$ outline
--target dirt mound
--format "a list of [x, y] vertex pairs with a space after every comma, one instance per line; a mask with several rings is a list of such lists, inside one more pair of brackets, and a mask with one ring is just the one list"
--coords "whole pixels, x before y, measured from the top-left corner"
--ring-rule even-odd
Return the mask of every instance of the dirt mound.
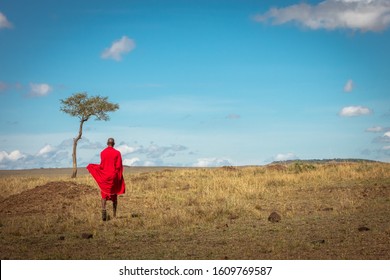
[[13, 215], [21, 215], [41, 213], [47, 213], [48, 211], [67, 210], [71, 205], [71, 201], [80, 199], [88, 195], [96, 195], [97, 189], [94, 187], [88, 185], [78, 184], [74, 182], [57, 181], [45, 184], [23, 192], [19, 194], [13, 195], [5, 199], [0, 202], [0, 214]]

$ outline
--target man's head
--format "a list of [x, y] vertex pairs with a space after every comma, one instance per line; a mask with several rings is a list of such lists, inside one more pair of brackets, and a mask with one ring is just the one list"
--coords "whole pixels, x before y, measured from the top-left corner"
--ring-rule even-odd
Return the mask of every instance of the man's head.
[[107, 141], [107, 145], [113, 147], [115, 144], [115, 142], [113, 138], [109, 138]]

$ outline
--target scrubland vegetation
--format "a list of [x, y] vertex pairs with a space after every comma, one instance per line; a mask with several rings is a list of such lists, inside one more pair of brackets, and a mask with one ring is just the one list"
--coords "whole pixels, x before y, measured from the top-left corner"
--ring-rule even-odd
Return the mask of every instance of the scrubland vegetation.
[[[67, 175], [56, 169], [28, 171], [1, 171], [0, 176], [0, 259], [390, 259], [390, 164], [370, 162], [342, 163], [317, 163], [293, 162], [288, 164], [274, 164], [266, 166], [249, 167], [140, 169], [126, 168], [125, 179], [127, 186], [126, 194], [119, 197], [118, 217], [105, 222], [101, 221], [100, 200], [98, 187], [90, 175], [80, 171], [78, 179], [70, 179], [70, 170]], [[280, 214], [280, 221], [272, 222], [267, 219], [272, 212]]]

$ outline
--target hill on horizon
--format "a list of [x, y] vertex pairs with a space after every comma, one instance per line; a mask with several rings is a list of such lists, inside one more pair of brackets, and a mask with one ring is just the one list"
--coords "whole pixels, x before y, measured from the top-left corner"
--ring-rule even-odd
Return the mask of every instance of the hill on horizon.
[[303, 160], [299, 159], [280, 161], [274, 161], [269, 164], [282, 164], [301, 163], [319, 164], [332, 163], [365, 163], [363, 162], [372, 163], [379, 163], [380, 161], [371, 160], [365, 159], [345, 158], [336, 158], [332, 159], [307, 159]]

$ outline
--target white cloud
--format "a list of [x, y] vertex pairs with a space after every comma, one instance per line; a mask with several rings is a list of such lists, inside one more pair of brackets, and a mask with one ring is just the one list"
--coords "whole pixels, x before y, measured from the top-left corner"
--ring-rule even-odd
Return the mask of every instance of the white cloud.
[[291, 153], [281, 154], [281, 153], [276, 155], [274, 158], [274, 161], [281, 161], [294, 160], [299, 158], [295, 155], [296, 154], [289, 152]]
[[131, 166], [175, 166], [179, 164], [172, 162], [176, 157], [184, 157], [182, 152], [188, 150], [188, 148], [182, 145], [178, 144], [174, 144], [167, 146], [162, 145], [162, 146], [152, 142], [147, 146], [145, 147], [141, 145], [127, 145], [126, 143], [122, 143], [114, 148], [121, 152], [124, 165]]
[[[18, 149], [0, 151], [0, 169], [20, 169], [43, 168], [57, 168], [70, 167], [72, 163], [71, 153], [73, 143], [73, 139], [66, 139], [58, 144], [46, 143], [26, 153]], [[128, 144], [124, 142], [114, 148], [121, 151], [124, 165], [133, 166], [192, 166], [192, 161], [185, 164], [179, 162], [182, 160], [188, 160], [188, 148], [180, 144], [164, 145], [160, 145], [153, 143], [145, 147], [138, 144]], [[78, 164], [80, 168], [92, 162], [100, 163], [100, 152], [106, 147], [96, 142], [91, 142], [86, 137], [79, 141], [82, 145], [78, 145], [77, 156]], [[229, 163], [220, 161], [218, 162], [223, 165]], [[91, 147], [97, 147], [94, 149]]]
[[127, 159], [123, 159], [123, 165], [130, 166], [137, 166], [137, 163], [141, 161], [140, 160], [138, 157], [133, 157], [135, 158]]
[[109, 48], [105, 49], [101, 55], [101, 58], [106, 59], [113, 59], [117, 61], [118, 61], [122, 60], [122, 56], [127, 53], [133, 50], [136, 46], [134, 40], [131, 39], [126, 36], [123, 36], [122, 38], [118, 40], [113, 42], [111, 46]]
[[231, 166], [232, 164], [230, 160], [221, 158], [201, 158], [197, 160], [197, 162], [192, 165], [195, 167], [212, 167], [227, 166]]
[[[104, 149], [105, 147], [104, 145], [98, 142], [91, 142], [88, 138], [84, 137], [80, 140], [80, 149], [88, 149], [95, 150]], [[71, 139], [66, 139], [68, 140], [64, 140], [60, 145], [65, 146], [72, 146], [73, 144], [73, 140]]]
[[169, 166], [169, 164], [165, 164], [163, 161], [159, 160], [141, 160], [140, 158], [136, 157], [128, 159], [123, 159], [123, 165], [130, 166], [141, 166], [145, 167], [156, 166]]
[[15, 150], [9, 153], [8, 153], [5, 151], [0, 151], [0, 163], [3, 163], [5, 161], [16, 161], [25, 157], [24, 153], [23, 155], [19, 150]]
[[170, 146], [170, 149], [173, 151], [178, 152], [187, 150], [188, 148], [182, 145], [174, 144]]
[[138, 164], [136, 165], [141, 166], [147, 167], [150, 166], [148, 167], [155, 166], [162, 166], [162, 165], [159, 161], [155, 162], [157, 161], [150, 161], [146, 160], [148, 161], [142, 161]]
[[383, 136], [379, 136], [374, 138], [373, 141], [373, 143], [390, 143], [390, 132], [386, 132]]
[[12, 28], [12, 23], [8, 21], [7, 17], [1, 12], [0, 13], [0, 29], [7, 28]]
[[344, 87], [344, 91], [347, 92], [351, 92], [353, 89], [354, 88], [354, 84], [352, 80], [350, 78], [346, 83]]
[[139, 154], [144, 154], [149, 158], [155, 159], [157, 158], [161, 158], [165, 156], [170, 152], [181, 152], [187, 150], [188, 148], [182, 145], [175, 144], [170, 146], [160, 146], [157, 144], [153, 143], [148, 146], [149, 147], [144, 148], [143, 146], [138, 147], [136, 150]]
[[390, 146], [384, 146], [382, 149], [387, 151], [390, 150]]
[[139, 149], [136, 147], [132, 147], [125, 144], [124, 144], [114, 147], [121, 152], [122, 156], [132, 153], [133, 153]]
[[52, 90], [52, 87], [49, 85], [45, 83], [38, 84], [32, 83], [30, 83], [30, 91], [29, 95], [33, 97], [40, 97], [48, 95]]
[[39, 156], [43, 156], [52, 152], [55, 150], [51, 145], [48, 144], [46, 145], [42, 148], [41, 148], [37, 154]]
[[383, 127], [379, 126], [376, 126], [368, 128], [364, 131], [368, 132], [372, 132], [374, 133], [381, 132], [383, 131]]
[[297, 4], [281, 8], [273, 8], [264, 14], [259, 14], [254, 17], [254, 21], [263, 22], [270, 21], [274, 24], [279, 25], [291, 22], [297, 22], [306, 27], [314, 30], [319, 29], [325, 29], [329, 30], [340, 29], [348, 29], [364, 31], [380, 31], [386, 29], [390, 24], [390, 4], [389, 0], [325, 0], [315, 5], [311, 5], [304, 3]]
[[5, 151], [0, 151], [0, 169], [19, 169], [24, 168], [23, 166], [23, 162], [27, 157], [28, 156], [24, 154], [18, 150], [15, 150], [9, 153]]
[[69, 160], [68, 157], [68, 149], [65, 148], [61, 146], [61, 144], [57, 146], [53, 146], [49, 144], [46, 144], [45, 146], [41, 148], [35, 156], [30, 156], [27, 158], [29, 163], [34, 163], [35, 165], [39, 165], [39, 167], [58, 167], [60, 166]]
[[149, 157], [154, 158], [158, 158], [160, 157], [167, 152], [169, 148], [167, 147], [161, 147], [155, 144], [152, 144], [147, 148], [143, 150], [147, 155]]
[[21, 169], [42, 168], [47, 168], [68, 167], [71, 161], [69, 155], [68, 149], [65, 150], [61, 145], [57, 146], [53, 146], [49, 144], [46, 144], [35, 153], [33, 154], [24, 153], [18, 150], [15, 150], [9, 153], [5, 151], [0, 151], [0, 169]]
[[339, 113], [339, 115], [345, 117], [349, 117], [365, 115], [371, 114], [373, 112], [369, 108], [361, 106], [350, 106], [348, 107], [344, 107]]

